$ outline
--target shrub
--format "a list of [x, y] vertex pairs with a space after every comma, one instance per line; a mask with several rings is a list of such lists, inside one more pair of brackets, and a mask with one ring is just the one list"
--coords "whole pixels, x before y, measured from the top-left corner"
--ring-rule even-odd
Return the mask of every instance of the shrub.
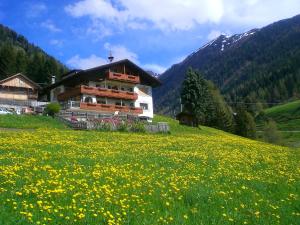
[[277, 144], [282, 144], [282, 140], [281, 133], [278, 131], [277, 126], [275, 121], [271, 120], [270, 120], [265, 124], [264, 131], [264, 137], [265, 141], [270, 143]]
[[132, 123], [130, 130], [130, 131], [134, 132], [138, 132], [145, 133], [146, 131], [145, 124], [142, 122], [136, 122]]
[[58, 103], [51, 103], [47, 105], [45, 111], [45, 113], [53, 117], [54, 117], [55, 114], [59, 112], [61, 107], [60, 106]]

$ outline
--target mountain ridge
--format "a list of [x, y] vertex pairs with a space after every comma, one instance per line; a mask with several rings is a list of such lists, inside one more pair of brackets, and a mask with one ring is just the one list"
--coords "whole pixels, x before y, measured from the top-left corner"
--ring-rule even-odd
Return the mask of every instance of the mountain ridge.
[[[154, 100], [157, 112], [165, 114], [174, 114], [174, 110], [178, 112], [180, 104], [179, 100], [180, 86], [184, 79], [187, 68], [191, 67], [198, 70], [204, 74], [205, 78], [214, 82], [229, 101], [236, 100], [236, 96], [240, 99], [255, 102], [261, 102], [265, 104], [268, 102], [278, 102], [285, 101], [300, 93], [300, 88], [295, 86], [300, 83], [300, 79], [296, 77], [300, 72], [300, 66], [297, 65], [300, 59], [300, 14], [292, 18], [276, 22], [260, 29], [253, 29], [241, 34], [236, 34], [229, 37], [222, 35], [203, 46], [185, 58], [182, 62], [175, 64], [159, 77], [163, 84], [160, 88], [154, 90]], [[254, 93], [253, 88], [261, 92], [260, 94]]]

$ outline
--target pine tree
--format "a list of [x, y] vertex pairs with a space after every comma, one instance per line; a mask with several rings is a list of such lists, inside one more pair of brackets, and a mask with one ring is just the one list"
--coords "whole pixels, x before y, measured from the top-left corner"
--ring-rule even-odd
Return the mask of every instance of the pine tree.
[[234, 130], [234, 120], [232, 111], [230, 107], [225, 102], [223, 97], [218, 89], [212, 82], [208, 81], [207, 82], [208, 86], [212, 96], [214, 107], [215, 112], [213, 115], [215, 116], [212, 123], [212, 126], [218, 129], [225, 130], [223, 131], [233, 132]]
[[256, 125], [254, 119], [250, 113], [246, 111], [245, 106], [238, 106], [236, 110], [235, 121], [236, 125], [236, 129], [235, 130], [236, 134], [241, 136], [251, 138], [255, 138], [256, 134]]
[[200, 73], [189, 68], [186, 74], [186, 77], [182, 85], [181, 98], [184, 110], [194, 115], [200, 124], [205, 125], [211, 125], [214, 117], [215, 112], [211, 94], [208, 89], [208, 84]]

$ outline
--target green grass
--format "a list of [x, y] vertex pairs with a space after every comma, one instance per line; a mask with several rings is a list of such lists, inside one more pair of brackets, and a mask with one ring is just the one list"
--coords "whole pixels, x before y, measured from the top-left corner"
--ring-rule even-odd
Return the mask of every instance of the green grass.
[[66, 127], [61, 123], [55, 119], [51, 117], [41, 116], [21, 115], [0, 115], [0, 128], [14, 128], [27, 129], [48, 128], [53, 128], [62, 129]]
[[300, 131], [300, 100], [297, 100], [292, 102], [277, 106], [272, 107], [265, 110], [265, 114], [264, 118], [258, 118], [257, 121], [257, 126], [258, 130], [263, 130], [265, 120], [270, 119], [274, 120], [277, 124], [279, 131], [282, 131], [283, 144], [288, 146], [292, 146], [299, 147], [300, 145], [300, 133], [296, 133], [295, 131]]
[[[54, 129], [43, 125], [34, 131], [0, 131], [0, 224], [10, 225], [49, 224], [77, 224], [81, 225], [116, 224], [144, 225], [161, 224], [187, 225], [204, 224], [298, 224], [299, 218], [300, 169], [299, 171], [300, 150], [272, 145], [243, 138], [207, 127], [193, 128], [178, 125], [177, 121], [157, 115], [154, 122], [165, 121], [170, 122], [171, 134], [155, 134], [87, 131], [76, 131], [65, 129]], [[28, 121], [33, 118], [27, 117]]]
[[289, 118], [300, 118], [300, 100], [296, 101], [294, 101], [286, 104], [273, 107], [266, 109], [265, 112], [267, 116], [275, 119], [280, 121], [281, 120], [285, 120]]

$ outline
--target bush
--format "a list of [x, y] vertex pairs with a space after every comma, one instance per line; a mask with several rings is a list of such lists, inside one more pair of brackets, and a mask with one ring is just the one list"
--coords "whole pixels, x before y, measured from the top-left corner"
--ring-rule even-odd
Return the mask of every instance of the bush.
[[45, 111], [45, 113], [53, 117], [55, 117], [53, 116], [59, 112], [61, 108], [59, 104], [57, 103], [51, 103], [47, 105]]
[[282, 140], [281, 133], [278, 131], [277, 126], [275, 121], [271, 120], [270, 120], [265, 124], [264, 131], [264, 140], [267, 142], [275, 144], [282, 144]]
[[142, 122], [136, 122], [132, 123], [132, 124], [130, 128], [130, 131], [134, 132], [138, 132], [145, 133], [146, 131], [145, 124]]

